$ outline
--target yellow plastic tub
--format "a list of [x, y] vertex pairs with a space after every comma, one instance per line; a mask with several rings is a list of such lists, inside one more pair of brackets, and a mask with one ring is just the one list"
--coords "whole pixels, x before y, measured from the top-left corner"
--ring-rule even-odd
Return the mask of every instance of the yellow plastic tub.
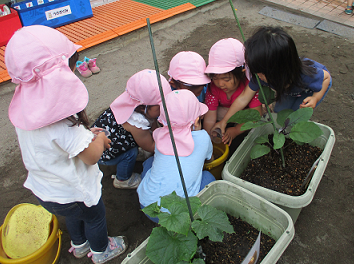
[[203, 169], [206, 170], [210, 171], [212, 173], [216, 180], [220, 180], [222, 179], [221, 174], [225, 164], [226, 159], [228, 158], [229, 150], [229, 146], [222, 143], [217, 144], [213, 142], [213, 149], [214, 161], [213, 161], [209, 163], [205, 163]]
[[[50, 233], [48, 238], [44, 245], [37, 250], [33, 253], [25, 257], [13, 259], [9, 258], [6, 254], [3, 248], [2, 237], [0, 235], [0, 263], [5, 264], [55, 264], [58, 262], [60, 253], [61, 245], [61, 235], [62, 233], [59, 227], [58, 221], [55, 215], [52, 215], [52, 220], [50, 224]], [[3, 225], [0, 228], [0, 233], [2, 233]]]

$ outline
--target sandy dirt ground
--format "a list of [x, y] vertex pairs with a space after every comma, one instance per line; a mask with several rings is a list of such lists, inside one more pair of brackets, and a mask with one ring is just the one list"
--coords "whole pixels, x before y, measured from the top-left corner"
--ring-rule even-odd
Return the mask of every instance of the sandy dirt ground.
[[[353, 155], [354, 151], [353, 126], [354, 82], [353, 40], [348, 39], [315, 29], [309, 29], [279, 21], [257, 14], [266, 5], [263, 1], [233, 1], [246, 38], [260, 25], [278, 25], [284, 27], [294, 38], [300, 55], [308, 57], [326, 65], [333, 77], [333, 86], [324, 101], [315, 111], [312, 120], [330, 126], [336, 133], [336, 142], [329, 163], [312, 203], [303, 209], [295, 225], [295, 237], [278, 262], [284, 264], [350, 263], [354, 259], [353, 220], [354, 207], [353, 186]], [[227, 1], [217, 1], [152, 26], [154, 40], [160, 72], [166, 76], [170, 59], [179, 51], [190, 50], [200, 53], [207, 61], [209, 49], [217, 41], [222, 38], [232, 37], [242, 39], [234, 19], [232, 11]], [[102, 72], [86, 79], [80, 77], [86, 85], [90, 95], [87, 111], [92, 122], [119, 95], [123, 92], [128, 78], [138, 71], [148, 68], [154, 68], [147, 28], [145, 28], [82, 52], [81, 57], [96, 58]], [[15, 86], [8, 82], [0, 85], [0, 122], [1, 126], [0, 141], [1, 146], [0, 165], [0, 182], [1, 192], [0, 223], [4, 220], [7, 212], [18, 203], [31, 203], [38, 204], [32, 193], [22, 186], [26, 178], [26, 171], [23, 165], [14, 128], [8, 118], [7, 111]], [[132, 252], [141, 242], [147, 238], [155, 225], [139, 210], [138, 198], [135, 190], [119, 190], [114, 188], [110, 176], [115, 172], [113, 167], [101, 167], [104, 173], [102, 196], [106, 206], [109, 235], [126, 235], [130, 243], [127, 253], [109, 263], [120, 263], [128, 252]], [[59, 217], [59, 221], [63, 240], [59, 264], [78, 263], [93, 263], [87, 257], [78, 260], [68, 253], [69, 239], [63, 218]], [[141, 164], [137, 164], [136, 171], [141, 171]]]

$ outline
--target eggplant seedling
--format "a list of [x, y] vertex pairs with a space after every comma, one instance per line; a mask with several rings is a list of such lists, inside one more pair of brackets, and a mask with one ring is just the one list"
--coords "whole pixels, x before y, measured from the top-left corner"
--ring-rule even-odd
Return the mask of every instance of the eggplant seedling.
[[[257, 138], [250, 154], [251, 159], [255, 159], [267, 154], [273, 149], [276, 150], [280, 149], [281, 154], [284, 146], [286, 135], [297, 144], [302, 144], [311, 142], [323, 134], [322, 130], [313, 122], [309, 121], [313, 113], [313, 109], [309, 107], [307, 108], [301, 108], [295, 111], [288, 109], [278, 112], [276, 122], [272, 117], [268, 106], [267, 111], [264, 118], [262, 118], [258, 111], [253, 109], [247, 109], [239, 111], [230, 118], [227, 122], [245, 123], [241, 128], [241, 130], [247, 130], [265, 125], [271, 123], [275, 129], [273, 134], [272, 143], [269, 142], [268, 135], [264, 135]], [[271, 92], [271, 89], [267, 87], [262, 87], [265, 96], [260, 96], [259, 99], [263, 104], [269, 105], [272, 101], [274, 97]], [[282, 155], [283, 163], [283, 167], [285, 167], [284, 157]]]

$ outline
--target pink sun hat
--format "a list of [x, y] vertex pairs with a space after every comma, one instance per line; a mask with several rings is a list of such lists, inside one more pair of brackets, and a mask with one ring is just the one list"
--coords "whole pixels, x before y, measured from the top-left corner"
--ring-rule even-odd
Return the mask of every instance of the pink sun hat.
[[204, 85], [211, 82], [210, 78], [205, 74], [206, 65], [205, 61], [202, 56], [195, 52], [189, 51], [183, 51], [178, 53], [171, 59], [168, 72], [168, 75], [172, 78], [178, 81], [181, 81], [188, 84], [197, 85]]
[[[127, 82], [126, 88], [124, 92], [118, 97], [114, 100], [110, 106], [113, 113], [118, 124], [122, 124], [126, 122], [132, 114], [135, 108], [140, 105], [159, 105], [161, 101], [161, 97], [158, 83], [156, 71], [154, 70], [146, 69], [141, 71], [134, 74]], [[160, 74], [162, 88], [164, 95], [166, 95], [171, 92], [171, 88], [168, 82], [165, 77]]]
[[206, 68], [205, 73], [221, 74], [226, 73], [231, 71], [237, 67], [241, 67], [245, 64], [244, 51], [245, 51], [244, 46], [239, 40], [232, 38], [225, 38], [227, 39], [222, 39], [216, 42], [211, 48], [209, 52], [209, 63]]
[[5, 52], [5, 63], [12, 82], [18, 84], [9, 107], [9, 117], [14, 126], [26, 130], [32, 130], [40, 128], [64, 119], [81, 111], [85, 108], [88, 102], [88, 93], [85, 86], [69, 67], [68, 60], [81, 46], [73, 44], [66, 36], [55, 29], [49, 27], [38, 25], [34, 25], [21, 28], [16, 31], [8, 43]]
[[[190, 91], [185, 89], [183, 90], [176, 90], [166, 95], [165, 102], [166, 100], [166, 105], [176, 146], [177, 150], [179, 156], [189, 156], [194, 151], [194, 141], [191, 132], [191, 127], [197, 118], [203, 115], [208, 111], [208, 107], [204, 104], [199, 102], [195, 95]], [[153, 133], [153, 137], [155, 141], [156, 147], [163, 155], [174, 155], [172, 144], [167, 124], [165, 111], [161, 105], [161, 111], [159, 120], [164, 126], [155, 130]]]

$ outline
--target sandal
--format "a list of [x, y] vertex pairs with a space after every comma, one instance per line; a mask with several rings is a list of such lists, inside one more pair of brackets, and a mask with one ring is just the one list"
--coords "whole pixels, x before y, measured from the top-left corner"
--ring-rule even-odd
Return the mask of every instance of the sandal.
[[352, 6], [348, 6], [345, 8], [345, 12], [347, 15], [351, 15], [353, 12], [353, 7]]

